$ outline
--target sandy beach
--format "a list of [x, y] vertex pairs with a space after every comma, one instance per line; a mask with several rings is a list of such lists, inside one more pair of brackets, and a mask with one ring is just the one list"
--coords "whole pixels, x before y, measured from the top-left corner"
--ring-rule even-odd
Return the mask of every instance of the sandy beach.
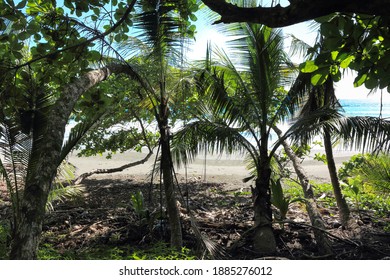
[[[234, 155], [213, 155], [201, 156], [188, 166], [187, 170], [183, 167], [175, 170], [179, 178], [183, 179], [187, 173], [186, 179], [210, 182], [229, 183], [235, 184], [238, 188], [245, 185], [241, 180], [249, 175], [249, 171], [245, 168], [244, 155], [232, 154]], [[104, 169], [118, 167], [136, 161], [143, 159], [147, 153], [142, 153], [130, 151], [120, 154], [114, 154], [110, 160], [104, 156], [82, 157], [77, 157], [77, 152], [73, 152], [69, 157], [69, 161], [77, 167], [76, 173], [77, 175], [97, 169]], [[327, 166], [323, 163], [313, 159], [315, 153], [320, 151], [313, 151], [311, 155], [304, 159], [302, 163], [310, 179], [314, 181], [323, 182], [330, 182]], [[96, 177], [108, 177], [112, 178], [127, 176], [146, 176], [152, 170], [155, 159], [155, 154], [144, 164], [138, 165], [120, 172], [102, 175], [92, 175]], [[349, 160], [351, 156], [358, 152], [346, 151], [339, 151], [335, 150], [334, 153], [337, 167], [341, 166], [343, 162]]]

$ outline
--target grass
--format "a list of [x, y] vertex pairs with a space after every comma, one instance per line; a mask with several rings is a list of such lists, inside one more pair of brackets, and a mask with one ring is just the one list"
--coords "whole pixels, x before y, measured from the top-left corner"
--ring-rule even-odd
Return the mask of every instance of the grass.
[[41, 245], [38, 252], [38, 259], [43, 260], [121, 260], [193, 260], [197, 259], [190, 249], [183, 247], [180, 252], [169, 247], [169, 244], [162, 242], [158, 242], [152, 246], [154, 247], [142, 248], [136, 248], [128, 246], [117, 246], [101, 245], [91, 248], [86, 249], [82, 251], [76, 252], [70, 250], [68, 251], [60, 252], [50, 244], [46, 243]]
[[3, 260], [7, 258], [7, 244], [8, 228], [6, 224], [0, 223], [0, 260]]

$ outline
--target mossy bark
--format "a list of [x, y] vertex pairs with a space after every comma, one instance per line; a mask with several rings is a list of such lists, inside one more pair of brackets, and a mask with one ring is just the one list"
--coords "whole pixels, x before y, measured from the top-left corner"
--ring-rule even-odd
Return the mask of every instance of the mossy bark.
[[53, 106], [49, 107], [45, 112], [40, 112], [43, 117], [39, 119], [41, 122], [34, 125], [34, 129], [32, 133], [33, 143], [31, 150], [24, 190], [22, 195], [18, 221], [14, 222], [11, 234], [10, 255], [10, 259], [36, 259], [45, 213], [45, 208], [53, 179], [62, 160], [62, 146], [67, 122], [76, 102], [81, 95], [83, 93], [95, 85], [104, 80], [113, 72], [123, 72], [128, 70], [126, 68], [113, 66], [111, 70], [109, 67], [91, 71], [62, 88], [61, 95]]

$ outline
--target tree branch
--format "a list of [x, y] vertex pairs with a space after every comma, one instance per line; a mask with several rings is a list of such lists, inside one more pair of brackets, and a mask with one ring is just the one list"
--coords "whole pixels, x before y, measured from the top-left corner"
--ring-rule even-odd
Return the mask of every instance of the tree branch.
[[111, 173], [120, 172], [126, 169], [142, 164], [146, 163], [152, 155], [154, 151], [150, 150], [146, 157], [141, 160], [123, 165], [119, 167], [108, 169], [98, 169], [88, 172], [81, 174], [74, 182], [76, 185], [81, 183], [84, 179], [92, 175], [97, 174], [106, 174]]
[[96, 31], [97, 34], [91, 38], [77, 44], [66, 47], [36, 58], [30, 60], [24, 63], [15, 66], [10, 69], [11, 70], [16, 70], [21, 68], [25, 66], [31, 65], [33, 63], [43, 59], [55, 56], [60, 53], [66, 51], [71, 50], [77, 48], [81, 46], [86, 46], [92, 42], [98, 39], [106, 37], [108, 35], [116, 30], [126, 19], [130, 14], [133, 9], [135, 4], [136, 4], [136, 0], [133, 0], [131, 4], [129, 4], [123, 16], [109, 29], [103, 33]]
[[290, 5], [283, 7], [279, 5], [272, 7], [264, 7], [260, 6], [253, 8], [245, 8], [229, 3], [224, 0], [202, 0], [210, 9], [221, 15], [221, 19], [214, 23], [222, 23], [245, 22], [258, 23], [266, 25], [270, 27], [283, 27], [306, 21], [337, 12], [342, 13], [352, 13], [367, 14], [379, 16], [386, 16], [390, 15], [390, 0], [338, 0], [290, 0]]

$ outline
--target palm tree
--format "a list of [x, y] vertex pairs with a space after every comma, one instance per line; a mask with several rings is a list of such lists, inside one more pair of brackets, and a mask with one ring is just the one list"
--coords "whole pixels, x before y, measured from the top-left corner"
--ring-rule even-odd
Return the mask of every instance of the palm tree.
[[350, 220], [350, 213], [348, 205], [342, 193], [341, 187], [333, 154], [333, 143], [342, 140], [346, 147], [351, 147], [355, 144], [356, 149], [381, 150], [388, 149], [389, 133], [389, 127], [390, 123], [385, 119], [361, 116], [353, 117], [345, 117], [340, 112], [342, 109], [335, 94], [332, 77], [328, 77], [322, 85], [312, 86], [310, 79], [310, 75], [305, 73], [301, 73], [290, 91], [295, 98], [294, 106], [300, 107], [300, 111], [294, 125], [290, 129], [286, 134], [305, 145], [315, 137], [322, 134], [324, 143], [327, 164], [336, 201], [340, 216], [340, 221], [343, 226], [347, 226]]
[[[341, 109], [341, 106], [338, 101], [335, 94], [332, 77], [328, 77], [326, 81], [322, 85], [314, 86], [311, 84], [310, 75], [302, 73], [298, 77], [291, 91], [297, 101], [295, 105], [301, 102], [301, 106], [298, 118], [307, 119], [316, 112], [320, 112], [321, 109], [325, 110], [328, 109], [337, 111]], [[325, 152], [326, 156], [326, 160], [337, 205], [339, 210], [340, 218], [342, 225], [346, 226], [349, 220], [349, 214], [350, 216], [349, 208], [342, 194], [339, 180], [338, 179], [336, 166], [333, 154], [333, 145], [332, 136], [333, 132], [326, 127], [324, 127], [321, 133], [323, 137]], [[324, 114], [323, 116], [319, 116], [318, 122], [325, 122], [331, 119], [329, 115]], [[301, 136], [303, 140], [308, 136], [302, 131], [297, 131], [297, 137]]]
[[[385, 151], [387, 152], [389, 148], [390, 132], [390, 121], [377, 117], [368, 117], [364, 116], [348, 117], [342, 115], [339, 111], [342, 109], [335, 95], [332, 78], [328, 78], [324, 84], [319, 86], [312, 86], [308, 80], [309, 76], [304, 73], [307, 89], [303, 91], [306, 92], [307, 101], [303, 106], [299, 117], [296, 121], [296, 126], [291, 129], [292, 134], [295, 139], [306, 143], [314, 138], [315, 135], [323, 135], [326, 158], [328, 168], [334, 193], [339, 210], [341, 222], [343, 226], [347, 226], [349, 221], [349, 208], [342, 194], [336, 166], [333, 154], [333, 142], [343, 141], [346, 148], [354, 148], [358, 150]], [[296, 133], [292, 131], [295, 129]]]
[[229, 29], [236, 38], [230, 42], [234, 50], [229, 56], [221, 51], [217, 52], [219, 62], [213, 64], [210, 48], [203, 70], [198, 71], [196, 78], [199, 93], [204, 95], [202, 99], [203, 103], [197, 106], [196, 120], [189, 123], [175, 134], [174, 138], [176, 150], [175, 155], [178, 160], [187, 160], [194, 157], [202, 147], [207, 147], [211, 152], [234, 151], [246, 152], [250, 157], [255, 168], [255, 187], [253, 193], [255, 225], [254, 232], [254, 245], [257, 251], [266, 254], [274, 253], [276, 249], [276, 243], [272, 227], [271, 193], [270, 188], [271, 172], [271, 160], [277, 148], [276, 146], [270, 151], [270, 142], [271, 128], [287, 115], [282, 101], [285, 95], [283, 85], [289, 80], [287, 68], [290, 64], [287, 56], [283, 50], [283, 39], [279, 30], [274, 30], [265, 26], [250, 24], [236, 24]]
[[[334, 83], [332, 74], [326, 77], [320, 85], [313, 86], [311, 82], [311, 75], [308, 73], [300, 73], [290, 91], [296, 101], [291, 105], [300, 107], [298, 118], [302, 120], [305, 119], [310, 119], [320, 123], [325, 123], [335, 118], [343, 117], [336, 112], [343, 110], [335, 94]], [[331, 180], [334, 194], [338, 208], [340, 217], [340, 221], [343, 226], [347, 226], [350, 216], [348, 204], [343, 196], [338, 175], [333, 153], [333, 146], [334, 140], [341, 136], [337, 131], [325, 125], [319, 131], [323, 138], [326, 158], [326, 162]], [[306, 58], [312, 59], [323, 51], [321, 44], [319, 44], [317, 49], [312, 48], [300, 40], [293, 38], [294, 51], [298, 51], [302, 53], [306, 53]], [[367, 133], [371, 134], [371, 139], [377, 138], [369, 131], [364, 129], [362, 130], [356, 130], [354, 135], [350, 135], [350, 140], [353, 138], [367, 137]], [[361, 127], [362, 122], [365, 122], [365, 118], [359, 117], [355, 118], [349, 118], [348, 123], [354, 127]], [[304, 142], [311, 137], [304, 131], [300, 130], [296, 136]], [[322, 111], [324, 115], [318, 114], [316, 121], [312, 118], [315, 114]], [[338, 81], [342, 73], [338, 72], [334, 76]], [[343, 127], [348, 131], [354, 128]], [[344, 134], [344, 138], [349, 136]]]
[[178, 249], [182, 248], [182, 233], [179, 209], [177, 208], [176, 187], [174, 177], [171, 153], [170, 108], [170, 103], [177, 87], [172, 86], [172, 78], [175, 74], [172, 65], [180, 63], [182, 58], [183, 44], [187, 29], [187, 22], [182, 15], [188, 12], [189, 7], [187, 1], [179, 0], [162, 1], [154, 0], [152, 1], [140, 1], [139, 5], [142, 6], [142, 13], [135, 18], [135, 28], [139, 30], [138, 39], [143, 45], [142, 49], [147, 52], [144, 54], [143, 66], [148, 65], [152, 71], [146, 72], [139, 71], [140, 81], [147, 99], [157, 122], [160, 135], [159, 143], [161, 152], [160, 161], [160, 170], [162, 177], [162, 183], [164, 187], [165, 195], [171, 235], [171, 246]]
[[317, 203], [312, 186], [310, 183], [309, 178], [303, 167], [302, 168], [301, 160], [296, 154], [285, 138], [282, 131], [278, 127], [274, 126], [273, 128], [275, 132], [278, 136], [280, 142], [283, 147], [286, 154], [292, 162], [295, 172], [298, 178], [302, 188], [305, 200], [306, 209], [312, 225], [314, 226], [314, 233], [318, 248], [320, 253], [324, 255], [328, 255], [333, 253], [331, 246], [330, 241], [325, 233], [326, 227], [318, 208]]

